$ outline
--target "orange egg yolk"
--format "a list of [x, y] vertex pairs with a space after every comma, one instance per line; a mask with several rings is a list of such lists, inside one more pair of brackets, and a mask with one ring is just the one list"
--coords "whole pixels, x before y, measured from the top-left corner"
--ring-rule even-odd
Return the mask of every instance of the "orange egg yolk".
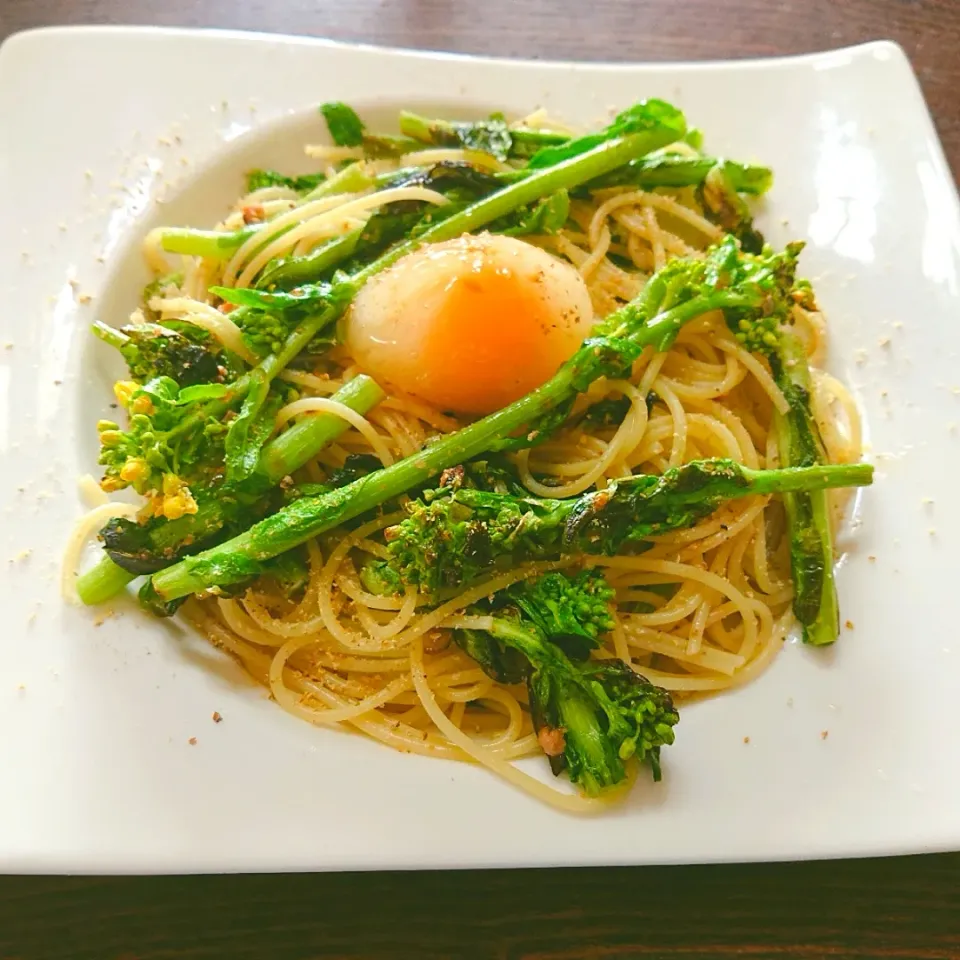
[[541, 249], [514, 238], [484, 235], [458, 238], [408, 255], [362, 290], [355, 301], [347, 324], [346, 343], [360, 369], [445, 411], [473, 415], [489, 413], [515, 401], [548, 380], [579, 346], [592, 324], [592, 309], [586, 285], [574, 269]]
[[504, 406], [531, 391], [552, 376], [569, 355], [565, 338], [551, 337], [558, 319], [510, 268], [485, 262], [479, 269], [450, 280], [441, 309], [435, 315], [422, 343], [422, 372], [416, 392], [439, 407], [471, 413], [481, 413]]

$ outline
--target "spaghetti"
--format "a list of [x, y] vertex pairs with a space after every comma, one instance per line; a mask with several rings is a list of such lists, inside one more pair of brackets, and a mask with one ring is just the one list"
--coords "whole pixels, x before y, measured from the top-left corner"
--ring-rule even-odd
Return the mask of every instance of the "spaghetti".
[[[400, 751], [474, 762], [564, 811], [594, 811], [602, 802], [553, 788], [514, 766], [512, 761], [539, 752], [524, 685], [497, 684], [451, 641], [453, 628], [484, 628], [470, 604], [535, 574], [597, 565], [616, 593], [614, 626], [593, 656], [621, 659], [680, 699], [710, 694], [751, 682], [774, 658], [791, 626], [792, 584], [782, 505], [765, 496], [730, 501], [694, 526], [653, 537], [648, 551], [527, 563], [436, 602], [410, 587], [396, 597], [370, 593], [357, 574], [367, 560], [388, 557], [382, 533], [399, 515], [379, 516], [349, 531], [324, 535], [309, 543], [309, 575], [303, 593], [292, 600], [265, 577], [237, 597], [191, 598], [182, 612], [211, 642], [235, 657], [287, 712], [320, 726], [345, 725]], [[659, 473], [697, 458], [729, 458], [754, 469], [777, 466], [776, 417], [787, 405], [765, 359], [744, 349], [718, 310], [687, 325], [664, 354], [647, 347], [622, 378], [598, 380], [576, 399], [568, 424], [543, 443], [510, 455], [518, 476], [530, 493], [547, 498], [570, 498], [629, 474]], [[240, 198], [216, 231], [237, 230], [255, 209], [254, 231], [227, 256], [187, 256], [172, 264], [152, 233], [146, 244], [147, 261], [158, 272], [183, 274], [148, 301], [157, 318], [195, 324], [250, 364], [256, 358], [210, 288], [251, 286], [270, 262], [307, 253], [360, 227], [387, 204], [424, 200], [440, 209], [449, 198], [429, 188], [414, 186], [382, 190], [371, 188], [314, 198], [283, 187], [260, 188]], [[577, 195], [562, 229], [525, 238], [580, 271], [598, 317], [636, 296], [652, 273], [676, 257], [697, 258], [723, 234], [690, 187], [640, 189], [626, 184]], [[322, 481], [354, 454], [370, 454], [386, 465], [413, 454], [466, 421], [396, 390], [364, 417], [329, 397], [359, 373], [354, 358], [337, 345], [310, 370], [286, 370], [282, 375], [301, 395], [276, 413], [276, 430], [299, 417], [325, 412], [344, 418], [350, 427], [303, 468], [298, 479]], [[849, 463], [860, 458], [861, 436], [856, 406], [844, 386], [821, 369], [826, 357], [827, 324], [815, 307], [795, 305], [794, 326], [815, 372], [812, 402], [830, 462]], [[377, 175], [394, 167], [449, 162], [472, 164], [488, 173], [514, 167], [483, 152], [448, 148], [410, 152], [397, 161], [370, 160], [359, 147], [307, 147], [307, 153], [336, 169], [346, 161]], [[131, 512], [115, 504], [96, 507], [71, 541], [67, 569], [76, 569], [80, 544], [109, 514]], [[583, 415], [602, 400], [622, 411], [618, 420], [603, 423]], [[536, 114], [519, 125], [522, 129], [562, 129]], [[835, 524], [842, 517], [843, 498], [832, 493]], [[699, 156], [689, 145], [679, 145], [678, 154]]]

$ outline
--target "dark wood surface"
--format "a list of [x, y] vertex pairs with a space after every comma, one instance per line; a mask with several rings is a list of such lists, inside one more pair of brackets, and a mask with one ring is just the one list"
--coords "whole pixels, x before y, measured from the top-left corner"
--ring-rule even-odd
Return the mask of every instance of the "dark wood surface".
[[[484, 957], [565, 960], [577, 957], [780, 957], [802, 960], [821, 958], [960, 958], [960, 854], [869, 861], [741, 866], [416, 874], [178, 878], [0, 878], [0, 959], [155, 960], [170, 958], [383, 958]], [[904, 47], [918, 73], [955, 174], [960, 173], [960, 0], [428, 0], [0, 0], [0, 36], [33, 26], [72, 23], [131, 23], [234, 28], [305, 34], [391, 45], [509, 56], [626, 60], [711, 59], [814, 51], [879, 38], [895, 39]]]

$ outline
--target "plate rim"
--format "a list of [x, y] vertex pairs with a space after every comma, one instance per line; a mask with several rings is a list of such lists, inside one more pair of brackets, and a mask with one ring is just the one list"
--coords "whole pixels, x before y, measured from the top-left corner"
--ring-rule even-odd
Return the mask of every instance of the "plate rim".
[[[926, 116], [926, 123], [940, 152], [940, 162], [948, 183], [952, 181], [940, 141], [908, 58], [902, 48], [892, 41], [881, 40], [825, 51], [774, 57], [731, 60], [692, 61], [570, 61], [488, 57], [364, 44], [293, 35], [216, 29], [109, 25], [86, 25], [82, 26], [36, 28], [10, 35], [0, 47], [0, 68], [4, 62], [4, 52], [27, 41], [106, 35], [122, 38], [130, 35], [179, 37], [185, 35], [201, 35], [217, 41], [258, 40], [281, 46], [289, 44], [348, 52], [380, 53], [428, 62], [479, 62], [496, 65], [523, 66], [537, 73], [559, 68], [580, 67], [612, 73], [675, 71], [710, 72], [722, 69], [752, 70], [808, 63], [843, 54], [861, 56], [885, 49], [904, 65], [913, 81], [917, 101]], [[225, 868], [215, 863], [187, 864], [164, 869], [163, 872], [195, 871], [209, 869], [274, 869], [263, 865], [229, 865]], [[378, 865], [374, 863], [344, 864], [316, 864], [292, 869], [374, 869], [397, 868], [397, 862], [385, 861]], [[508, 867], [562, 865], [565, 860], [547, 857], [536, 863], [507, 861], [497, 864]], [[902, 853], [920, 849], [905, 841], [901, 845], [893, 844], [881, 853]], [[834, 853], [817, 853], [819, 859], [863, 855], [840, 850]], [[442, 864], [445, 869], [495, 865], [486, 861], [482, 863]], [[781, 856], [749, 856], [750, 861], [795, 858], [795, 853]], [[640, 862], [710, 862], [709, 858], [703, 859], [640, 860]], [[429, 859], [412, 866], [428, 868], [437, 864]], [[115, 872], [133, 872], [143, 868], [122, 866]], [[954, 849], [954, 841], [943, 847], [925, 847], [921, 849]], [[960, 211], [960, 200], [954, 187], [953, 197]], [[284, 113], [279, 113], [263, 123], [275, 122]], [[593, 862], [638, 862], [619, 859]], [[36, 869], [47, 869], [49, 865], [39, 864]], [[15, 868], [23, 870], [23, 863], [18, 863]], [[0, 859], [0, 870], [7, 869]], [[202, 162], [211, 162], [209, 154]]]

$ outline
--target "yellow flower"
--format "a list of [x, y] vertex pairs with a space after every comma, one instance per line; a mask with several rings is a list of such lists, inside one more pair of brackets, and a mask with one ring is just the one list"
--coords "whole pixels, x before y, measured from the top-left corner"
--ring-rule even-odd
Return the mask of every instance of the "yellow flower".
[[198, 510], [197, 504], [189, 488], [180, 478], [173, 474], [166, 474], [163, 479], [162, 484], [163, 495], [162, 500], [162, 513], [169, 520], [178, 519], [186, 514], [196, 514]]
[[132, 381], [121, 381], [114, 383], [114, 393], [119, 403], [124, 407], [128, 407], [132, 396], [139, 388], [138, 384]]
[[124, 464], [120, 471], [120, 478], [126, 482], [134, 484], [144, 481], [149, 477], [150, 469], [146, 461], [141, 458], [129, 458]]
[[155, 409], [149, 397], [145, 395], [137, 397], [130, 402], [129, 407], [130, 411], [135, 414], [142, 414], [151, 415]]
[[162, 482], [162, 490], [165, 495], [176, 495], [184, 485], [182, 480], [175, 474], [169, 473], [164, 475]]

